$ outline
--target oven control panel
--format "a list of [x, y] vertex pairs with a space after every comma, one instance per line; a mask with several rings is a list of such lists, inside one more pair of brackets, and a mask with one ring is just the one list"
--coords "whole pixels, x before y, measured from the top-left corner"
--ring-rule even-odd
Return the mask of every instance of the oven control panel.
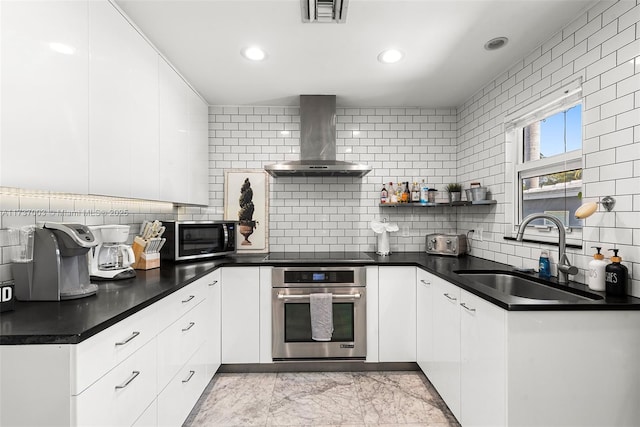
[[272, 287], [287, 287], [304, 285], [308, 285], [312, 286], [317, 285], [366, 286], [366, 270], [362, 267], [277, 267], [272, 269]]

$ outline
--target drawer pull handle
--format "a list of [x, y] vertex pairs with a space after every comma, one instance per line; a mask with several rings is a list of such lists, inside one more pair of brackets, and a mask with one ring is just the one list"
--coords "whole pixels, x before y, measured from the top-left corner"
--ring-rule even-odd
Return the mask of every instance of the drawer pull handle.
[[451, 301], [457, 301], [457, 298], [451, 296], [447, 293], [444, 293], [444, 296], [448, 298]]
[[195, 371], [191, 370], [189, 371], [189, 375], [186, 379], [182, 380], [182, 383], [186, 383], [189, 382], [194, 375], [195, 373]]
[[124, 340], [119, 342], [116, 342], [115, 345], [118, 346], [124, 345], [126, 344], [135, 338], [140, 335], [140, 332], [134, 331], [131, 335]]
[[190, 295], [186, 300], [182, 300], [182, 303], [186, 303], [194, 299], [195, 297], [195, 295]]
[[426, 285], [431, 285], [431, 283], [426, 281], [422, 279], [421, 278], [420, 282]]
[[182, 329], [183, 332], [190, 330], [195, 324], [195, 322], [190, 322], [188, 326], [187, 327]]
[[115, 386], [115, 388], [116, 390], [123, 389], [129, 385], [140, 373], [140, 371], [133, 371], [130, 377], [122, 384]]
[[216, 280], [213, 281], [213, 282], [209, 284], [209, 286], [213, 286], [219, 282]]
[[464, 303], [460, 303], [461, 306], [467, 310], [471, 312], [475, 312], [477, 310], [474, 308], [469, 307]]

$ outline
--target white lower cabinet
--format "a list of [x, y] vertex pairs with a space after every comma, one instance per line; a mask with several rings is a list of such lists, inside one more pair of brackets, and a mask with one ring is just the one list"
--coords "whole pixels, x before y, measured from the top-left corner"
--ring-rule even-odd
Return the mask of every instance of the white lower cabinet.
[[460, 309], [459, 305], [460, 295], [460, 288], [441, 279], [433, 280], [433, 317], [434, 321], [433, 340], [433, 360], [430, 366], [428, 377], [450, 409], [456, 418], [460, 419]]
[[221, 270], [217, 270], [207, 276], [207, 298], [205, 302], [206, 308], [206, 335], [205, 340], [208, 376], [212, 377], [221, 365], [221, 321], [222, 317], [221, 310], [221, 290], [222, 286], [221, 279]]
[[[432, 284], [428, 286], [418, 283], [419, 297], [418, 304], [427, 304], [417, 310], [423, 314], [418, 318], [428, 324], [432, 324], [432, 348], [426, 348], [421, 354], [424, 361], [421, 367], [457, 419], [465, 426], [501, 426], [506, 424], [506, 390], [505, 386], [506, 370], [506, 312], [500, 308], [469, 293], [442, 279], [432, 276], [427, 281]], [[428, 337], [428, 332], [419, 333], [418, 343]], [[432, 299], [425, 297], [430, 290]], [[427, 312], [430, 307], [432, 311], [431, 317]], [[420, 348], [428, 345], [424, 343]]]
[[158, 426], [178, 426], [182, 425], [210, 379], [207, 374], [206, 351], [204, 345], [181, 367], [176, 375], [172, 378], [167, 386], [158, 396]]
[[378, 320], [379, 336], [379, 362], [416, 362], [416, 268], [401, 266], [385, 266], [379, 268]]
[[[0, 346], [0, 371], [2, 382], [0, 389], [0, 425], [15, 426], [150, 426], [159, 425], [176, 426], [182, 424], [220, 364], [220, 271], [216, 270], [79, 344]], [[39, 410], [33, 410], [34, 401], [38, 406]]]
[[247, 363], [260, 363], [260, 269], [256, 267], [230, 267], [222, 269], [222, 363], [232, 364]]
[[461, 289], [460, 296], [460, 408], [459, 422], [465, 426], [506, 426], [506, 311], [480, 298]]
[[187, 313], [160, 333], [157, 338], [158, 342], [158, 390], [161, 392], [178, 371], [203, 343], [208, 332], [206, 326], [206, 311], [209, 307], [203, 302]]
[[154, 400], [147, 408], [143, 413], [135, 422], [133, 425], [135, 427], [152, 427], [157, 425], [157, 400]]
[[133, 424], [155, 398], [156, 388], [156, 341], [153, 339], [79, 395], [72, 398], [72, 403], [76, 408], [77, 417], [74, 424], [80, 426], [90, 425], [111, 426], [125, 426]]
[[430, 373], [430, 367], [433, 362], [434, 342], [433, 290], [434, 283], [437, 278], [429, 273], [421, 269], [417, 269], [416, 296], [416, 352], [417, 362], [422, 371], [428, 376]]

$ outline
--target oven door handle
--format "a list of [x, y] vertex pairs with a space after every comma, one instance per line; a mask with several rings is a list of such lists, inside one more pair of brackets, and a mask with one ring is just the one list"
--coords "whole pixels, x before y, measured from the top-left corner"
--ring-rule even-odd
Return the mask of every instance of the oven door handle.
[[[287, 295], [283, 293], [279, 293], [277, 297], [280, 300], [285, 300], [290, 299], [292, 300], [309, 299], [309, 295]], [[361, 299], [361, 293], [356, 293], [354, 294], [332, 294], [333, 299]]]

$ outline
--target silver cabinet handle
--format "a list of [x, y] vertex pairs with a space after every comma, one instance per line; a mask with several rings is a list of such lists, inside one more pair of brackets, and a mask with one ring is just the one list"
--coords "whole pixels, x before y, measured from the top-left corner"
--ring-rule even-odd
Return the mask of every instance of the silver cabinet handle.
[[461, 306], [470, 312], [475, 312], [476, 310], [477, 309], [469, 307], [464, 303], [460, 303]]
[[195, 371], [191, 370], [189, 371], [189, 375], [186, 379], [182, 380], [182, 383], [186, 383], [189, 382], [194, 375], [195, 373]]
[[209, 284], [209, 286], [213, 286], [219, 282], [216, 280], [213, 281], [213, 282]]
[[187, 327], [182, 329], [183, 332], [190, 330], [195, 324], [195, 322], [190, 322], [188, 326]]
[[195, 295], [190, 295], [186, 300], [182, 300], [182, 303], [186, 303], [190, 301], [195, 298]]
[[116, 385], [115, 388], [116, 390], [123, 389], [129, 385], [140, 373], [140, 371], [133, 371], [129, 378], [123, 383], [119, 385]]
[[420, 282], [426, 285], [431, 285], [431, 282], [428, 282], [422, 279], [421, 278]]
[[[278, 293], [278, 299], [280, 300], [293, 299], [309, 299], [309, 295], [286, 295], [282, 293]], [[361, 294], [359, 293], [355, 293], [357, 294], [334, 294], [331, 296], [335, 299], [357, 299], [361, 298]]]
[[448, 298], [451, 301], [457, 301], [457, 298], [451, 296], [447, 293], [444, 293], [444, 296]]
[[126, 344], [135, 338], [140, 335], [140, 332], [134, 331], [131, 335], [122, 341], [116, 342], [115, 345], [118, 346], [124, 345]]

